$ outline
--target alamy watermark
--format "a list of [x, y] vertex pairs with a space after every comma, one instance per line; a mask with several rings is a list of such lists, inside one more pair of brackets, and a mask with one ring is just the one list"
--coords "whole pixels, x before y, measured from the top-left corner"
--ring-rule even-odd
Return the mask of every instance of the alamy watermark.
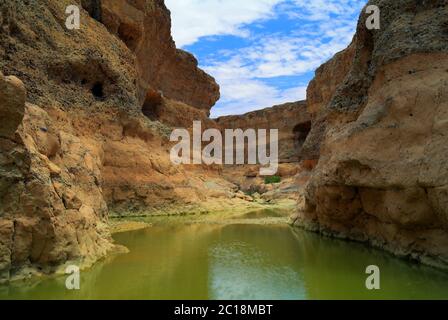
[[[224, 130], [224, 138], [221, 131], [217, 129], [208, 129], [202, 132], [202, 126], [200, 121], [193, 122], [193, 134], [192, 138], [188, 129], [175, 129], [170, 136], [170, 142], [179, 142], [171, 149], [170, 156], [171, 162], [176, 165], [187, 164], [225, 165], [261, 164], [260, 175], [264, 176], [273, 175], [277, 173], [279, 161], [278, 154], [278, 129], [270, 129], [268, 138], [266, 129], [248, 129], [244, 131], [241, 129], [228, 129]], [[210, 142], [204, 148], [203, 147], [203, 142]]]
[[65, 12], [68, 16], [66, 19], [65, 25], [68, 30], [79, 30], [81, 25], [80, 20], [80, 10], [78, 6], [74, 5], [70, 5], [66, 7], [66, 11]]
[[366, 274], [368, 274], [369, 275], [366, 280], [365, 284], [367, 289], [370, 290], [379, 290], [381, 289], [380, 278], [380, 268], [375, 265], [371, 265], [366, 268]]
[[366, 20], [366, 26], [368, 30], [378, 30], [381, 28], [380, 15], [381, 13], [379, 7], [375, 5], [368, 5], [366, 9], [366, 13], [370, 15]]
[[[76, 5], [70, 5], [66, 7], [65, 13], [69, 16], [66, 19], [65, 25], [68, 30], [79, 30], [81, 25], [80, 16], [80, 8]], [[366, 20], [366, 25], [367, 29], [372, 30], [379, 30], [381, 26], [380, 19], [380, 15], [381, 13], [379, 7], [375, 5], [370, 5], [366, 7], [366, 14], [370, 15]]]
[[71, 291], [76, 290], [80, 290], [80, 269], [78, 266], [74, 265], [69, 265], [65, 270], [65, 274], [68, 275], [65, 282], [66, 289]]

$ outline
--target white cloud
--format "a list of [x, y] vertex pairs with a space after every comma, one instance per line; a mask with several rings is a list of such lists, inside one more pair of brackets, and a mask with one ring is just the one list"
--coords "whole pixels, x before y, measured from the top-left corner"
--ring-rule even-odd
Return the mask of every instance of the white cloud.
[[[295, 77], [309, 74], [339, 51], [345, 48], [350, 42], [354, 33], [359, 12], [367, 0], [193, 0], [166, 0], [168, 7], [172, 10], [174, 38], [180, 47], [194, 43], [204, 36], [232, 35], [245, 38], [251, 44], [246, 47], [222, 51], [209, 56], [204, 60], [200, 61], [203, 68], [216, 78], [221, 87], [221, 100], [212, 111], [212, 116], [219, 116], [229, 114], [239, 114], [277, 104], [305, 99], [306, 95], [306, 83], [293, 83], [286, 89], [275, 84], [278, 77]], [[280, 17], [288, 30], [274, 32], [268, 29], [260, 28], [265, 20]]]
[[203, 68], [215, 77], [221, 86], [222, 97], [218, 107], [212, 109], [212, 116], [219, 116], [227, 114], [238, 114], [282, 103], [306, 99], [306, 85], [293, 84], [294, 88], [279, 89], [272, 85], [268, 85], [265, 81], [274, 79], [278, 77], [296, 76], [305, 74], [313, 71], [337, 52], [345, 48], [351, 39], [352, 33], [348, 30], [340, 30], [340, 32], [335, 32], [335, 36], [327, 42], [305, 38], [277, 36], [263, 38], [249, 47], [234, 51], [226, 60], [218, 60], [212, 61]]
[[201, 37], [221, 35], [233, 35], [243, 37], [247, 37], [250, 33], [245, 26], [261, 19], [272, 17], [275, 5], [285, 0], [165, 0], [166, 4], [172, 13], [172, 28], [173, 36], [178, 47], [183, 47], [197, 42]]
[[233, 80], [226, 80], [222, 85], [222, 97], [221, 106], [212, 109], [212, 117], [217, 117], [230, 114], [235, 115], [244, 113], [288, 102], [293, 102], [305, 99], [307, 86], [300, 86], [283, 90], [282, 90], [258, 80], [249, 79]]

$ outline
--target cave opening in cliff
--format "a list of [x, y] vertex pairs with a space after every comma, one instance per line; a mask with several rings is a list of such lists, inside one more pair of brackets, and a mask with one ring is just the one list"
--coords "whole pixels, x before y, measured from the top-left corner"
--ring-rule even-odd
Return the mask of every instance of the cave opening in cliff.
[[295, 146], [296, 150], [300, 150], [305, 142], [311, 130], [312, 125], [311, 121], [307, 121], [296, 125], [293, 130]]
[[82, 7], [87, 11], [92, 18], [100, 22], [102, 22], [102, 15], [101, 0], [82, 0], [81, 3]]
[[148, 118], [153, 121], [155, 121], [159, 120], [161, 113], [163, 105], [163, 99], [161, 93], [157, 91], [150, 89], [149, 89], [142, 107], [142, 113]]
[[96, 99], [100, 100], [104, 99], [104, 93], [103, 84], [100, 82], [96, 82], [92, 87], [91, 91], [93, 95]]

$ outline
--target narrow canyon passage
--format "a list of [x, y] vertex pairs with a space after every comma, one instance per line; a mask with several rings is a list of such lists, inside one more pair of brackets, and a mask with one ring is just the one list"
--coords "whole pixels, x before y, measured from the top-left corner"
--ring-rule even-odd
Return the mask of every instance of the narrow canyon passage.
[[[320, 15], [297, 13], [323, 9], [309, 1], [273, 0], [266, 8], [273, 11], [222, 33], [192, 36], [199, 28], [176, 30], [177, 24], [201, 15], [168, 0], [78, 0], [0, 1], [0, 300], [13, 299], [386, 299], [448, 299], [448, 39], [448, 9], [447, 0], [355, 0], [336, 2]], [[81, 274], [79, 291], [67, 285], [68, 269]], [[378, 287], [368, 287], [369, 270], [378, 270]], [[327, 20], [320, 26], [303, 23], [307, 18]], [[174, 35], [189, 38], [192, 43], [180, 45]], [[241, 11], [264, 2], [248, 0]], [[172, 21], [172, 14], [188, 14], [187, 19]], [[374, 16], [382, 21], [378, 27], [371, 27]], [[230, 1], [216, 1], [227, 9]], [[224, 15], [233, 19], [246, 14]], [[278, 37], [281, 28], [287, 36]]]

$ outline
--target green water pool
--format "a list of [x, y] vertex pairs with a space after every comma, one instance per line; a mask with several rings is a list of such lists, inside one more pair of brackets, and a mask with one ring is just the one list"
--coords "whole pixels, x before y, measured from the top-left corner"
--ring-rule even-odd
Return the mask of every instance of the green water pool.
[[[129, 248], [130, 253], [109, 258], [88, 271], [81, 272], [81, 286], [79, 291], [68, 291], [65, 286], [65, 277], [46, 279], [32, 283], [16, 283], [0, 288], [0, 299], [443, 299], [448, 298], [448, 275], [433, 269], [408, 262], [359, 244], [329, 239], [307, 232], [293, 229], [285, 225], [231, 224], [211, 224], [159, 223], [148, 229], [115, 235], [116, 242]], [[366, 290], [366, 268], [370, 265], [377, 265], [381, 271], [381, 289], [373, 291]]]

